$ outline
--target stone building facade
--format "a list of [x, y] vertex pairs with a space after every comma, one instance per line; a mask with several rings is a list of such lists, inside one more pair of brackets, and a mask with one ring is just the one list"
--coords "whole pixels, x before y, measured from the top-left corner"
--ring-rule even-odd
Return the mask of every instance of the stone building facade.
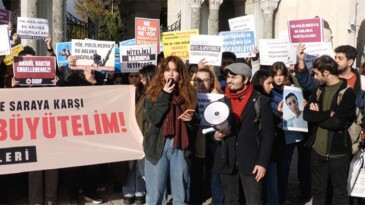
[[168, 0], [168, 25], [177, 20], [177, 13], [181, 12], [181, 30], [199, 28], [201, 34], [216, 34], [220, 31], [229, 31], [228, 19], [249, 14], [254, 15], [256, 27], [256, 35], [257, 39], [266, 38], [276, 38], [287, 35], [287, 20], [321, 17], [325, 23], [324, 27], [325, 41], [331, 41], [334, 48], [339, 45], [348, 44], [358, 48], [360, 54], [357, 61], [357, 66], [359, 66], [364, 52], [365, 38], [365, 1], [361, 0], [264, 0]]
[[[171, 25], [181, 18], [181, 30], [198, 28], [201, 34], [207, 34], [214, 35], [221, 31], [229, 31], [228, 19], [236, 17], [250, 14], [254, 15], [256, 27], [256, 35], [257, 39], [266, 38], [277, 38], [287, 35], [287, 20], [297, 19], [312, 18], [317, 16], [323, 18], [325, 22], [325, 41], [331, 41], [334, 47], [339, 45], [348, 44], [357, 47], [361, 54], [358, 59], [357, 66], [359, 66], [364, 52], [365, 38], [365, 0], [245, 0], [164, 0], [167, 4], [167, 25]], [[64, 40], [66, 35], [65, 14], [66, 0], [0, 0], [7, 9], [12, 10], [14, 16], [21, 16], [45, 18], [49, 20], [50, 31], [52, 32], [53, 42], [60, 42]], [[134, 18], [138, 17], [155, 18], [159, 19], [161, 12], [161, 0], [120, 0], [119, 6], [126, 30], [123, 36], [128, 39], [134, 37]], [[23, 44], [27, 44], [32, 46], [37, 49], [43, 42], [32, 40], [24, 40]]]

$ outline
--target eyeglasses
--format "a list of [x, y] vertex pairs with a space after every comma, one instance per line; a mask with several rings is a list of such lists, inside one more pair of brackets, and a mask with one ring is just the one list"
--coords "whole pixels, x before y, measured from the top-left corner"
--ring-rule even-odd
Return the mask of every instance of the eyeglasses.
[[210, 82], [211, 79], [201, 79], [197, 78], [193, 81], [197, 84], [199, 84], [203, 82], [206, 83]]

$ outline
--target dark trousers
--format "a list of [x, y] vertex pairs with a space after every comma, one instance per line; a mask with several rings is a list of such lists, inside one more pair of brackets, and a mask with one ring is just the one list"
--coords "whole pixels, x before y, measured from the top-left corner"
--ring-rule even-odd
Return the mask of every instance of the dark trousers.
[[241, 182], [244, 191], [244, 195], [246, 200], [246, 204], [252, 205], [261, 204], [262, 204], [262, 200], [261, 196], [262, 192], [262, 180], [258, 182], [255, 179], [255, 175], [247, 175], [241, 174], [237, 172], [238, 173], [227, 175], [229, 174], [221, 174], [222, 186], [224, 191], [225, 197], [225, 202], [230, 205], [239, 205], [239, 182]]
[[345, 156], [333, 158], [327, 158], [318, 154], [314, 151], [312, 151], [311, 156], [311, 165], [312, 183], [313, 201], [313, 205], [320, 205], [325, 204], [326, 197], [327, 183], [330, 177], [330, 182], [333, 188], [332, 204], [338, 204], [345, 205], [349, 204], [349, 199], [347, 191], [347, 180], [349, 168], [350, 160], [350, 156]]
[[57, 198], [58, 178], [58, 169], [53, 169], [55, 170], [36, 171], [30, 172], [28, 174], [28, 200], [30, 204], [41, 204], [47, 201], [51, 201], [56, 202]]

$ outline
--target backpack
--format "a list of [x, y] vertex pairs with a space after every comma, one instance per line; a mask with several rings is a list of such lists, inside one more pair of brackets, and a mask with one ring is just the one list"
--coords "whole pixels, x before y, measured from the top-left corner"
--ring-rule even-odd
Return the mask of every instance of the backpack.
[[[362, 126], [362, 122], [361, 120], [363, 116], [359, 108], [356, 105], [356, 114], [353, 123], [349, 126], [348, 131], [349, 134], [351, 139], [352, 145], [352, 154], [356, 153], [357, 152], [359, 148], [358, 145], [360, 133], [362, 129], [361, 124]], [[343, 89], [338, 93], [337, 100], [337, 106], [339, 105], [341, 101], [344, 94], [348, 88], [352, 88], [351, 87], [347, 85], [347, 87]], [[323, 92], [319, 89], [317, 89], [316, 94], [316, 99], [318, 102], [321, 92]]]

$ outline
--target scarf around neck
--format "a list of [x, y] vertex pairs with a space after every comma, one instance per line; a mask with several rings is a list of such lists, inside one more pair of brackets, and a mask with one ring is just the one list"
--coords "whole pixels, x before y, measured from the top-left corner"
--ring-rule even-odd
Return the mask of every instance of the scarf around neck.
[[173, 147], [177, 149], [181, 148], [184, 149], [188, 147], [189, 143], [189, 141], [186, 126], [186, 122], [181, 120], [176, 119], [186, 110], [186, 105], [182, 96], [173, 96], [170, 101], [169, 104], [169, 110], [167, 115], [165, 119], [164, 120], [162, 130], [162, 136], [168, 138], [174, 138], [174, 140]]
[[232, 111], [234, 115], [234, 124], [237, 125], [239, 124], [241, 115], [253, 91], [253, 85], [251, 84], [249, 84], [247, 88], [243, 91], [239, 93], [233, 92], [230, 91], [228, 87], [227, 86], [225, 91], [227, 99], [230, 99], [232, 110]]

